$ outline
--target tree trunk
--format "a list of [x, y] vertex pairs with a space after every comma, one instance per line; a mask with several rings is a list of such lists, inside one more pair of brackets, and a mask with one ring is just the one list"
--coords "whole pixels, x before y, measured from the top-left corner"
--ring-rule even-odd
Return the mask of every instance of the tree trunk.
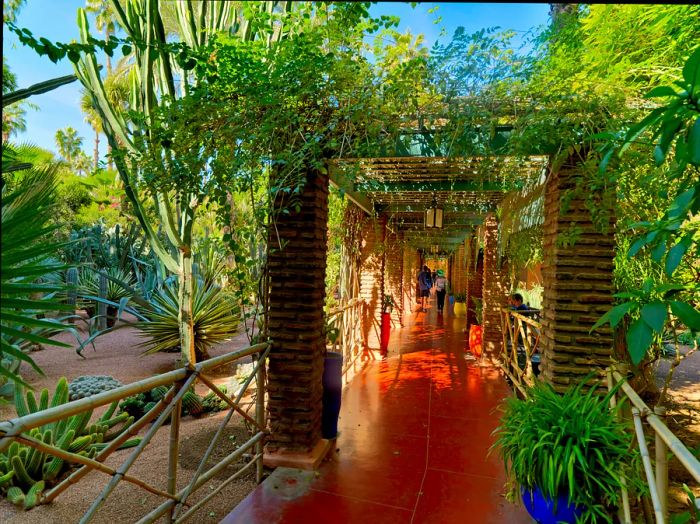
[[98, 169], [99, 157], [99, 144], [100, 140], [99, 133], [96, 129], [95, 134], [95, 144], [93, 156], [94, 167], [94, 171]]
[[[106, 63], [107, 75], [111, 74], [112, 71], [111, 58], [110, 56], [106, 54]], [[108, 30], [109, 24], [105, 24], [105, 38], [107, 41], [110, 39], [111, 33], [109, 29]]]
[[178, 294], [179, 312], [178, 318], [179, 324], [181, 353], [183, 361], [190, 366], [194, 366], [197, 361], [197, 357], [195, 353], [193, 314], [193, 289], [192, 266], [192, 254], [189, 246], [180, 247], [179, 258], [180, 265]]
[[110, 144], [108, 142], [107, 149], [107, 157], [108, 167], [110, 170], [114, 168], [114, 166], [111, 154], [112, 152], [112, 148]]

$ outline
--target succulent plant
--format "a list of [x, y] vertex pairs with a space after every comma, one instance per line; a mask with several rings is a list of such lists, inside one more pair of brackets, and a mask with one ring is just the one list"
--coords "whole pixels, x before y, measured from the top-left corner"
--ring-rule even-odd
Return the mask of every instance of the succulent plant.
[[[223, 400], [213, 392], [211, 392], [204, 397], [203, 396], [202, 402], [205, 412], [214, 412], [223, 410], [228, 407], [228, 403]], [[226, 386], [221, 385], [219, 388], [222, 392], [226, 394], [227, 390]]]
[[[168, 392], [169, 388], [165, 386], [159, 386], [147, 392], [138, 394], [127, 398], [122, 401], [119, 406], [120, 411], [126, 413], [138, 419], [153, 408]], [[182, 401], [182, 414], [186, 415], [199, 416], [206, 412], [219, 411], [228, 405], [212, 393], [203, 398], [195, 393], [194, 388], [190, 388], [183, 396]], [[225, 387], [221, 386], [222, 391], [226, 392]]]
[[[5, 453], [0, 453], [0, 491], [14, 504], [30, 509], [40, 501], [41, 494], [45, 487], [59, 478], [73, 466], [62, 459], [14, 441]], [[108, 442], [120, 434], [133, 423], [134, 417], [125, 412], [114, 416], [118, 402], [114, 402], [108, 408], [105, 413], [91, 424], [93, 411], [89, 410], [30, 430], [27, 435], [50, 446], [92, 458], [100, 451], [106, 447]], [[47, 389], [43, 389], [37, 398], [31, 390], [24, 394], [21, 387], [15, 387], [15, 407], [17, 415], [21, 417], [68, 403], [69, 387], [66, 378], [61, 378], [57, 384], [52, 398]], [[139, 437], [123, 443], [120, 448], [133, 447], [141, 441]], [[84, 378], [108, 378], [114, 381], [111, 377], [80, 377]]]
[[122, 383], [110, 376], [98, 376], [87, 375], [78, 377], [71, 382], [69, 386], [69, 396], [70, 400], [76, 400], [121, 387]]

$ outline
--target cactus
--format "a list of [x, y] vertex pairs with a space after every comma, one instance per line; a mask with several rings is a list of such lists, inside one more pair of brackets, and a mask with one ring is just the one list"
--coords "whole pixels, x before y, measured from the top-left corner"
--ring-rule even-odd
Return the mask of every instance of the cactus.
[[[0, 453], [0, 492], [4, 492], [8, 500], [27, 509], [34, 507], [40, 501], [41, 493], [49, 482], [54, 481], [73, 465], [62, 459], [13, 441], [8, 448], [6, 454]], [[91, 424], [92, 410], [69, 417], [42, 427], [29, 430], [26, 435], [47, 444], [69, 452], [92, 458], [107, 445], [106, 442], [118, 435], [133, 422], [134, 418], [126, 413], [113, 416], [119, 403], [114, 402], [96, 422]], [[15, 404], [18, 416], [26, 416], [49, 407], [56, 407], [66, 403], [69, 396], [69, 386], [66, 378], [60, 378], [52, 398], [47, 389], [42, 390], [38, 399], [31, 391], [24, 394], [21, 387], [15, 389]], [[131, 447], [138, 444], [141, 439], [133, 439], [125, 443], [120, 447]]]
[[152, 401], [157, 402], [164, 398], [167, 393], [168, 393], [169, 389], [167, 386], [159, 386], [155, 388], [153, 388], [150, 392], [150, 394]]
[[30, 477], [25, 467], [25, 461], [21, 459], [21, 454], [12, 458], [10, 462], [12, 468], [15, 473], [15, 479], [13, 479], [13, 483], [18, 483], [22, 485], [30, 487], [37, 482], [31, 477]]
[[0, 476], [0, 489], [6, 487], [10, 483], [13, 478], [15, 474], [14, 470], [11, 470]]
[[[204, 408], [206, 412], [214, 412], [223, 410], [228, 408], [228, 403], [220, 398], [220, 397], [213, 392], [209, 392], [202, 400]], [[222, 393], [227, 394], [227, 390], [226, 386], [222, 385], [218, 387]]]
[[25, 497], [24, 504], [24, 509], [28, 510], [32, 508], [37, 504], [44, 489], [45, 485], [44, 481], [42, 480], [33, 485], [29, 490]]
[[78, 377], [71, 382], [69, 388], [70, 400], [74, 400], [91, 396], [106, 391], [112, 390], [122, 386], [122, 383], [110, 376], [101, 375], [99, 376], [86, 375]]
[[65, 403], [68, 402], [69, 396], [69, 388], [67, 380], [65, 377], [61, 377], [58, 382], [55, 390], [54, 395], [51, 401], [50, 407], [56, 407]]
[[81, 436], [74, 440], [68, 447], [68, 451], [72, 453], [77, 453], [88, 447], [89, 445], [93, 443], [93, 438], [92, 434], [88, 435]]
[[[126, 449], [137, 446], [142, 440], [139, 436], [128, 440], [123, 443], [118, 449]], [[90, 445], [88, 449], [93, 450], [93, 449], [99, 452], [105, 449], [110, 443], [95, 443]]]
[[182, 404], [184, 412], [189, 414], [193, 416], [197, 416], [201, 415], [204, 411], [204, 407], [202, 403], [202, 398], [192, 391], [188, 391], [182, 398]]
[[12, 503], [16, 505], [23, 505], [25, 500], [25, 496], [23, 492], [19, 487], [13, 486], [8, 489], [7, 496], [8, 500]]
[[110, 420], [118, 406], [118, 401], [114, 401], [110, 406], [104, 414], [100, 417], [100, 421]]

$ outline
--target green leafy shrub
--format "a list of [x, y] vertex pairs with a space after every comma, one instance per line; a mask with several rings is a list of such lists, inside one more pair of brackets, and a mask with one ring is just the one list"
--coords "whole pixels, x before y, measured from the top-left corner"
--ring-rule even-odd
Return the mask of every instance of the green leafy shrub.
[[498, 451], [504, 462], [509, 483], [509, 496], [514, 497], [520, 493], [520, 487], [531, 489], [537, 487], [547, 496], [555, 499], [560, 494], [568, 495], [570, 500], [584, 509], [583, 521], [611, 521], [611, 509], [619, 504], [623, 477], [627, 479], [628, 489], [637, 486], [628, 472], [635, 470], [629, 466], [637, 459], [632, 450], [632, 433], [626, 423], [618, 421], [616, 413], [609, 408], [610, 395], [600, 396], [594, 385], [587, 393], [583, 389], [587, 379], [578, 385], [570, 388], [561, 396], [549, 384], [539, 383], [529, 389], [528, 399], [509, 398], [505, 401], [504, 410], [492, 449]]

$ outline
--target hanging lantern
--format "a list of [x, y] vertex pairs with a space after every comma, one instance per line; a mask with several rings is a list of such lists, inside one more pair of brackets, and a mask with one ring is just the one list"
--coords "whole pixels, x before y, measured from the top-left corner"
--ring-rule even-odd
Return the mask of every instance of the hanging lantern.
[[432, 203], [430, 207], [426, 209], [425, 214], [425, 228], [443, 228], [443, 215], [444, 211], [442, 207], [438, 207], [435, 195], [433, 195]]

